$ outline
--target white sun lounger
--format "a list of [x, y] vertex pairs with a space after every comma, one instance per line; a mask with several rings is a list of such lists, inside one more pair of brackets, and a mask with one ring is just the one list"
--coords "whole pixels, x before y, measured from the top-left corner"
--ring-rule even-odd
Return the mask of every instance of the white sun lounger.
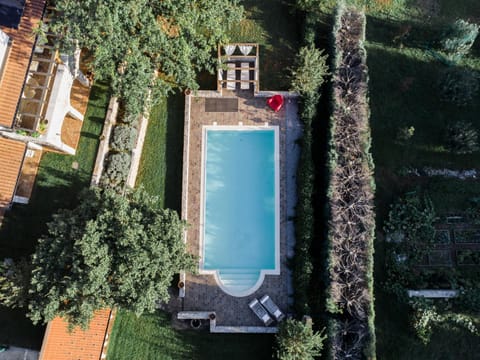
[[235, 90], [236, 86], [236, 81], [235, 83], [236, 77], [235, 63], [227, 63], [227, 79], [226, 88], [230, 90]]
[[285, 316], [279, 308], [268, 295], [264, 295], [260, 300], [260, 302], [265, 308], [276, 320], [278, 322], [282, 321], [285, 317]]
[[273, 321], [273, 320], [269, 315], [265, 309], [260, 303], [257, 299], [253, 299], [249, 304], [249, 306], [251, 309], [264, 324], [265, 326], [269, 326]]
[[248, 90], [250, 87], [250, 82], [249, 84], [250, 76], [250, 63], [246, 62], [242, 63], [241, 64], [241, 80], [242, 80], [240, 88], [243, 90]]

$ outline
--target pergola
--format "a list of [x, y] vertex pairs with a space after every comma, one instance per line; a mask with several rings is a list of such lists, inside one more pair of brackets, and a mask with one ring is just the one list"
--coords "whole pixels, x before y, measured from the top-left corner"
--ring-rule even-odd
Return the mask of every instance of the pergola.
[[255, 93], [259, 91], [259, 48], [258, 43], [232, 43], [218, 46], [218, 55], [219, 67], [217, 77], [217, 90], [222, 91], [223, 89], [232, 90], [253, 90]]
[[70, 104], [70, 96], [74, 80], [78, 78], [83, 85], [88, 86], [88, 82], [82, 77], [79, 67], [80, 48], [71, 56], [59, 54], [56, 44], [56, 34], [47, 33], [47, 38], [37, 40], [16, 115], [15, 128], [22, 131], [35, 138], [30, 140], [42, 145], [53, 147], [57, 150], [70, 154], [74, 154], [76, 150], [62, 142], [61, 134], [65, 117], [69, 115], [78, 120], [83, 121], [83, 115]]

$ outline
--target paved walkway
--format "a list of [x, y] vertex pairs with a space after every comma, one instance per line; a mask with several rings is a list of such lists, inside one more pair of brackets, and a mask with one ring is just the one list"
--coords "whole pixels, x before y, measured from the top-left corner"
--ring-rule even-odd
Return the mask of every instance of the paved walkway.
[[5, 351], [0, 353], [0, 360], [38, 360], [39, 356], [39, 352], [37, 351], [32, 350], [24, 348], [16, 347], [10, 347], [9, 349]]

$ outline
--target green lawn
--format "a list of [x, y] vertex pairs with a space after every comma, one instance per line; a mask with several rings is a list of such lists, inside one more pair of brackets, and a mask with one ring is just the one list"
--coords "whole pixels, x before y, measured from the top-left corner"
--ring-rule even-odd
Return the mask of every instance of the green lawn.
[[184, 95], [178, 93], [169, 97], [168, 99], [164, 98], [159, 100], [158, 104], [153, 107], [150, 113], [149, 122], [136, 184], [138, 186], [143, 186], [150, 194], [159, 196], [162, 205], [179, 211], [181, 206], [180, 201], [182, 188], [181, 184], [182, 178], [183, 150], [184, 106]]
[[[61, 208], [71, 207], [75, 205], [80, 191], [89, 185], [94, 164], [100, 135], [103, 125], [109, 98], [108, 86], [104, 84], [95, 84], [92, 89], [89, 102], [82, 129], [80, 142], [75, 156], [52, 153], [45, 153], [42, 157], [35, 185], [29, 205], [14, 205], [12, 210], [8, 213], [0, 232], [0, 258], [29, 256], [34, 250], [38, 238], [46, 229], [46, 224], [51, 218], [52, 214]], [[44, 326], [33, 326], [22, 311], [6, 309], [0, 306], [0, 343], [5, 343], [32, 348], [40, 348], [44, 330]], [[78, 162], [79, 167], [76, 171], [72, 167], [73, 162]]]
[[301, 19], [296, 18], [293, 5], [296, 1], [288, 0], [245, 0], [241, 2], [245, 9], [246, 19], [243, 21], [231, 31], [230, 40], [234, 42], [257, 42], [260, 46], [260, 88], [263, 90], [285, 90], [289, 89], [290, 85], [288, 74], [294, 58], [300, 45], [301, 36], [299, 27], [301, 23]]
[[120, 310], [117, 314], [111, 336], [107, 359], [112, 360], [134, 359], [151, 360], [182, 360], [219, 359], [240, 360], [271, 359], [271, 352], [273, 336], [269, 335], [243, 335], [221, 334], [210, 334], [204, 331], [178, 331], [171, 328], [170, 315], [162, 312], [142, 316], [138, 319], [133, 313]]
[[[480, 20], [480, 7], [469, 0], [439, 0], [438, 15], [421, 17], [416, 9], [410, 8], [395, 17], [371, 15], [367, 23], [367, 47], [370, 82], [369, 87], [371, 113], [372, 147], [375, 166], [377, 225], [378, 233], [375, 252], [375, 298], [377, 345], [377, 355], [379, 359], [420, 359], [425, 360], [452, 359], [476, 359], [480, 350], [480, 338], [463, 331], [453, 329], [436, 331], [429, 345], [424, 347], [415, 336], [408, 323], [408, 309], [382, 290], [385, 270], [384, 263], [385, 258], [383, 238], [380, 233], [390, 204], [395, 198], [407, 191], [418, 188], [430, 195], [438, 213], [461, 211], [467, 206], [469, 198], [480, 194], [480, 183], [476, 181], [466, 181], [441, 178], [420, 178], [403, 176], [402, 172], [407, 168], [428, 166], [442, 168], [480, 168], [480, 152], [469, 155], [452, 155], [444, 149], [445, 129], [448, 124], [460, 120], [471, 121], [479, 131], [480, 95], [469, 106], [459, 107], [439, 100], [438, 80], [447, 67], [442, 64], [425, 48], [452, 22], [459, 18]], [[469, 58], [459, 64], [480, 72], [480, 42], [478, 38]], [[398, 128], [412, 125], [416, 129], [413, 136], [407, 143], [401, 144], [396, 139]], [[410, 34], [403, 47], [394, 43], [394, 38], [410, 25]]]

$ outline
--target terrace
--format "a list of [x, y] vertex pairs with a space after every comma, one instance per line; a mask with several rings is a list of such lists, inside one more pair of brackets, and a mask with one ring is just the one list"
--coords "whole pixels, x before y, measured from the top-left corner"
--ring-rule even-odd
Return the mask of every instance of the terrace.
[[[217, 326], [234, 326], [236, 331], [246, 331], [244, 327], [256, 327], [263, 325], [250, 310], [247, 304], [254, 298], [258, 298], [267, 293], [284, 312], [289, 308], [289, 296], [292, 292], [287, 265], [287, 258], [293, 246], [293, 227], [288, 217], [293, 215], [295, 200], [291, 189], [295, 187], [295, 172], [298, 150], [295, 141], [301, 132], [297, 117], [296, 95], [283, 92], [286, 99], [284, 107], [278, 112], [274, 112], [266, 106], [266, 98], [279, 92], [261, 92], [258, 88], [258, 56], [252, 56], [248, 64], [248, 76], [242, 78], [242, 73], [247, 66], [235, 66], [226, 70], [231, 72], [225, 78], [223, 69], [219, 70], [217, 91], [200, 91], [186, 96], [184, 147], [183, 191], [182, 204], [182, 216], [190, 225], [186, 233], [186, 241], [189, 252], [202, 257], [201, 241], [203, 225], [202, 214], [203, 201], [202, 196], [202, 153], [205, 127], [211, 128], [234, 129], [252, 127], [262, 127], [277, 128], [279, 135], [279, 264], [279, 275], [266, 275], [259, 288], [249, 295], [232, 296], [222, 290], [213, 274], [181, 274], [183, 303], [176, 310], [215, 312]], [[239, 54], [234, 63], [244, 61]]]

